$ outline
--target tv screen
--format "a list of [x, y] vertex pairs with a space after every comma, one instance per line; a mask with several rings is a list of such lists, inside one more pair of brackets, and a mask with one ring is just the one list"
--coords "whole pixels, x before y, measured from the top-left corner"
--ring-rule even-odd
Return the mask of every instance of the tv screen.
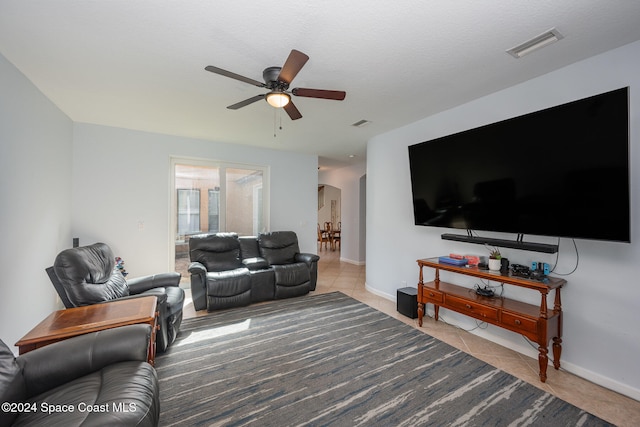
[[438, 227], [625, 242], [630, 242], [629, 127], [628, 87], [609, 92], [410, 146], [409, 157], [415, 224]]

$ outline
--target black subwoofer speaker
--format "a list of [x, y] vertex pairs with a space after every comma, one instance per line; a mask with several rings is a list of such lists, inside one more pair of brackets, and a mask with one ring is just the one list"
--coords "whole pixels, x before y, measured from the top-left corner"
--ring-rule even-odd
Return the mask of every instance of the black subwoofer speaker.
[[414, 319], [418, 317], [417, 312], [417, 288], [407, 287], [405, 288], [401, 288], [397, 290], [397, 311], [406, 316], [410, 318]]

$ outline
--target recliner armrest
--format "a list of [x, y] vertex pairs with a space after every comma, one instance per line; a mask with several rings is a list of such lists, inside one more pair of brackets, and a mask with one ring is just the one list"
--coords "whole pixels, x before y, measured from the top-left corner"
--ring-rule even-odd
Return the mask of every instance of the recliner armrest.
[[157, 305], [158, 309], [162, 304], [165, 304], [168, 298], [166, 291], [162, 288], [152, 288], [151, 290], [145, 291], [141, 293], [118, 298], [111, 301], [107, 301], [103, 303], [106, 303], [127, 299], [141, 298], [149, 296], [155, 296], [157, 299]]
[[199, 274], [206, 275], [207, 270], [206, 269], [206, 268], [202, 263], [198, 262], [191, 262], [188, 268], [189, 273], [198, 275]]
[[127, 280], [128, 287], [131, 294], [138, 294], [151, 289], [160, 287], [179, 286], [181, 275], [177, 272], [170, 272], [140, 277]]
[[29, 397], [36, 395], [101, 369], [112, 364], [127, 361], [146, 361], [151, 337], [151, 326], [147, 324], [137, 324], [108, 329], [71, 338], [42, 347], [17, 357], [16, 362], [20, 365]]
[[296, 262], [304, 262], [309, 265], [314, 262], [315, 262], [319, 261], [320, 257], [318, 255], [307, 253], [299, 253], [295, 255]]
[[207, 308], [206, 289], [206, 276], [207, 272], [206, 267], [201, 263], [196, 261], [190, 263], [188, 270], [191, 275], [190, 282], [192, 300], [195, 310], [202, 310]]
[[243, 265], [249, 269], [251, 271], [261, 270], [266, 269], [270, 267], [270, 265], [266, 259], [259, 257], [252, 257], [254, 258], [249, 258], [242, 260]]

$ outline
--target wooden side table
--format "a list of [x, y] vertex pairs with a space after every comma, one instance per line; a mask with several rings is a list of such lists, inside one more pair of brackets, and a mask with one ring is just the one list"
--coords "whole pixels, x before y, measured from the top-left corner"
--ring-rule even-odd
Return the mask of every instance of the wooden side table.
[[149, 324], [152, 328], [152, 332], [148, 352], [148, 362], [153, 366], [155, 357], [155, 333], [157, 326], [157, 298], [153, 296], [125, 299], [56, 311], [52, 313], [24, 336], [15, 344], [19, 349], [19, 354], [23, 354], [41, 347], [72, 337], [102, 330], [133, 324]]
[[[426, 304], [430, 303], [434, 305], [434, 318], [437, 322], [440, 307], [460, 313], [490, 324], [515, 332], [524, 336], [538, 344], [539, 376], [542, 383], [547, 380], [548, 344], [552, 340], [553, 364], [555, 369], [559, 369], [562, 347], [562, 324], [561, 289], [566, 283], [565, 279], [549, 277], [542, 282], [505, 273], [481, 270], [476, 267], [464, 267], [441, 263], [438, 258], [417, 260], [420, 269], [418, 288], [418, 312], [419, 326], [421, 326]], [[500, 283], [538, 291], [541, 297], [539, 306], [501, 297], [487, 297], [479, 295], [471, 289], [445, 282], [440, 280], [440, 270], [475, 277]], [[423, 276], [423, 267], [435, 268], [435, 277], [433, 281], [425, 282]], [[552, 308], [548, 306], [547, 297], [552, 290], [555, 294]]]

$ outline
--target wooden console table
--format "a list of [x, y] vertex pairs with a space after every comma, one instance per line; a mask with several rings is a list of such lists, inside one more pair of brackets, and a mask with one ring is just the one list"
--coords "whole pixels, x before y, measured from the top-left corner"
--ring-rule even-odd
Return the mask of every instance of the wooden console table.
[[[540, 380], [545, 383], [548, 361], [548, 341], [553, 340], [553, 364], [556, 370], [560, 368], [562, 336], [562, 314], [560, 290], [567, 281], [563, 279], [548, 277], [543, 281], [539, 281], [488, 270], [481, 270], [476, 267], [457, 266], [438, 262], [438, 258], [417, 260], [420, 270], [418, 288], [418, 320], [421, 327], [426, 303], [434, 304], [435, 318], [437, 322], [440, 306], [523, 335], [538, 344], [539, 356]], [[447, 271], [538, 291], [541, 295], [541, 302], [538, 306], [497, 296], [487, 297], [476, 294], [475, 290], [440, 281], [440, 270]], [[424, 284], [423, 275], [423, 267], [435, 268], [435, 279]], [[547, 303], [547, 296], [553, 289], [555, 293], [553, 308], [549, 309]]]
[[76, 336], [121, 326], [146, 323], [152, 326], [152, 330], [148, 353], [148, 362], [153, 366], [155, 358], [155, 333], [157, 326], [157, 299], [154, 295], [149, 297], [132, 298], [56, 311], [52, 313], [18, 341], [15, 345], [19, 347], [19, 354], [23, 354], [41, 347]]

